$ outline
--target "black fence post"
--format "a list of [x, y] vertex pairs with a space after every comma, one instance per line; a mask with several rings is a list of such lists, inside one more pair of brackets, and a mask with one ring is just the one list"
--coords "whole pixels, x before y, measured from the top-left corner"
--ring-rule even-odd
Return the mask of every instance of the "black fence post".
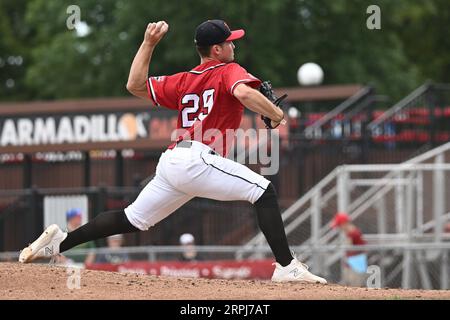
[[24, 227], [27, 237], [26, 241], [33, 241], [40, 235], [43, 230], [42, 220], [38, 215], [43, 212], [40, 211], [41, 206], [39, 202], [39, 193], [37, 187], [32, 187], [29, 194], [27, 204], [28, 202], [28, 208], [26, 216], [26, 223]]
[[425, 99], [429, 112], [429, 137], [429, 142], [432, 148], [436, 147], [437, 143], [436, 138], [436, 113], [435, 115], [436, 109], [436, 100], [434, 87], [432, 83], [430, 83], [425, 94]]
[[308, 145], [307, 147], [308, 142], [307, 139], [299, 136], [299, 141], [298, 145], [295, 150], [294, 159], [297, 158], [297, 162], [299, 167], [297, 177], [297, 193], [295, 196], [296, 198], [301, 197], [305, 191], [305, 170], [309, 168], [305, 168], [305, 164], [308, 150]]
[[24, 156], [23, 167], [23, 189], [27, 189], [31, 188], [32, 184], [32, 155], [28, 154], [25, 154]]
[[95, 216], [102, 212], [104, 212], [106, 208], [107, 194], [107, 190], [105, 186], [100, 186], [97, 197], [97, 211], [95, 212]]
[[5, 219], [0, 219], [0, 251], [6, 251], [5, 248], [5, 232], [4, 227], [5, 229], [4, 220]]
[[115, 185], [118, 186], [123, 186], [124, 184], [124, 162], [122, 152], [121, 150], [116, 150], [115, 165]]
[[84, 173], [84, 185], [85, 187], [89, 187], [90, 185], [91, 168], [90, 153], [89, 151], [85, 151], [84, 154], [83, 164], [84, 170], [83, 175]]

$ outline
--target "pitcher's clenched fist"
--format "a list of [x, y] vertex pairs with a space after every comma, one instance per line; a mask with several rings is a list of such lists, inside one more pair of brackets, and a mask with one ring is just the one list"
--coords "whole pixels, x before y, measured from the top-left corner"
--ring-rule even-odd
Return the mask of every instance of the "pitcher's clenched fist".
[[169, 25], [164, 21], [159, 21], [155, 23], [153, 22], [148, 24], [146, 30], [144, 38], [144, 42], [147, 43], [152, 46], [156, 46], [158, 43], [163, 37], [167, 32], [169, 28]]

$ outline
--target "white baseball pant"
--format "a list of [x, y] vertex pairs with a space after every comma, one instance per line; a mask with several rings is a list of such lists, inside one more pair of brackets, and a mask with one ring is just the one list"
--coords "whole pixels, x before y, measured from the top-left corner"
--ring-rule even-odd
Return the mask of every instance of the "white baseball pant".
[[270, 181], [241, 164], [214, 154], [211, 148], [197, 141], [192, 141], [190, 148], [178, 146], [173, 149], [165, 151], [160, 157], [155, 176], [145, 187], [138, 196], [136, 200], [125, 209], [127, 217], [132, 225], [141, 230], [147, 230], [166, 217], [194, 197], [199, 197], [225, 201], [247, 201], [253, 204], [259, 199], [269, 185]]

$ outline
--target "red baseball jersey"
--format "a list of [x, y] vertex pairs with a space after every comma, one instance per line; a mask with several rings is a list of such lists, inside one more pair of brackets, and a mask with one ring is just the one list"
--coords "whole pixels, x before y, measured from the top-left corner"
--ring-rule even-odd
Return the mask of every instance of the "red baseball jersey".
[[179, 140], [196, 140], [208, 145], [220, 154], [225, 156], [231, 146], [235, 131], [240, 125], [244, 107], [232, 93], [237, 84], [244, 83], [254, 88], [260, 87], [261, 81], [249, 73], [237, 63], [223, 63], [216, 61], [208, 61], [187, 72], [183, 72], [168, 76], [150, 77], [147, 82], [147, 87], [149, 95], [154, 104], [179, 111], [176, 136], [170, 137], [177, 142], [169, 146], [171, 150]]
[[[355, 228], [346, 233], [347, 238], [349, 242], [349, 244], [356, 245], [364, 245], [367, 243], [363, 238], [361, 231], [357, 228], [355, 226]], [[347, 251], [346, 255], [349, 257], [350, 256], [357, 255], [363, 253], [362, 251]]]

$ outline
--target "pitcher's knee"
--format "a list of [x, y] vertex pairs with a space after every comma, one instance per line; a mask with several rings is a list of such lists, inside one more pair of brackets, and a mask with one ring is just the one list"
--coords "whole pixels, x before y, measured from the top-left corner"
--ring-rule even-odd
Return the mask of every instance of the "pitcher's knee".
[[272, 183], [269, 183], [269, 184], [264, 192], [254, 204], [257, 206], [266, 206], [274, 202], [276, 203], [277, 201], [277, 194], [275, 188]]

